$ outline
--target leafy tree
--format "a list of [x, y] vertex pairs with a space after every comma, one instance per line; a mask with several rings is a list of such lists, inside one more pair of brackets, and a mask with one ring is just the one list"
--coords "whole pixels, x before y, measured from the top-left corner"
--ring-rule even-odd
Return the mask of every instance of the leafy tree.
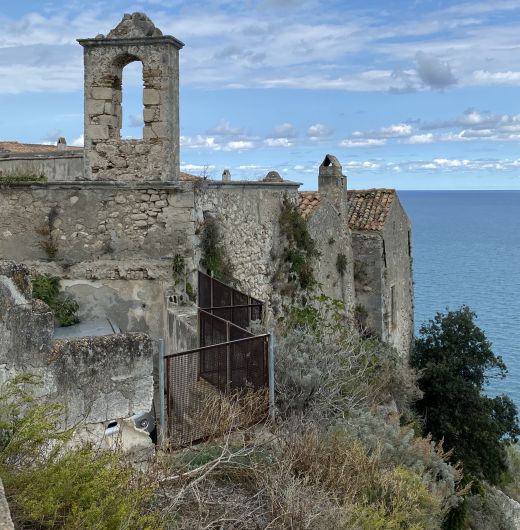
[[419, 386], [425, 395], [417, 403], [418, 411], [425, 417], [425, 428], [437, 440], [444, 438], [445, 447], [453, 450], [453, 459], [462, 461], [466, 475], [496, 483], [506, 468], [506, 455], [505, 448], [508, 442], [516, 442], [520, 431], [515, 403], [504, 395], [492, 398], [483, 395], [483, 387], [492, 378], [504, 378], [508, 370], [501, 357], [494, 354], [490, 343], [483, 332], [475, 323], [476, 314], [464, 305], [459, 310], [436, 314], [435, 318], [422, 326], [412, 354], [412, 365], [420, 370]]

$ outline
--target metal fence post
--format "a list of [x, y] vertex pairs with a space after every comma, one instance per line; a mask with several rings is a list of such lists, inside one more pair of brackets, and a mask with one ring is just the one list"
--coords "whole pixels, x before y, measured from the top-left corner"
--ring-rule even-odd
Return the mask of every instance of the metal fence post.
[[275, 341], [274, 334], [270, 332], [268, 340], [268, 374], [269, 396], [269, 415], [271, 420], [275, 420]]
[[229, 393], [230, 389], [231, 370], [230, 361], [230, 344], [229, 346], [230, 338], [230, 324], [228, 320], [226, 323], [226, 339], [227, 343], [226, 348], [226, 392]]
[[160, 446], [164, 445], [167, 439], [166, 424], [165, 397], [165, 360], [164, 356], [165, 350], [164, 343], [164, 339], [159, 339], [159, 347], [158, 351], [159, 361], [159, 428], [159, 442]]

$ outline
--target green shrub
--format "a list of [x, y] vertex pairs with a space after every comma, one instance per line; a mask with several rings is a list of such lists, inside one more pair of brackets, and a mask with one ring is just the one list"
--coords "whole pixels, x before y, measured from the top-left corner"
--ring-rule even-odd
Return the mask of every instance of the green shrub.
[[2, 435], [2, 444], [0, 452], [0, 472], [6, 491], [15, 524], [20, 528], [87, 530], [93, 529], [110, 530], [123, 528], [137, 530], [162, 528], [161, 522], [156, 513], [146, 513], [146, 507], [152, 496], [151, 484], [126, 464], [121, 454], [97, 450], [89, 445], [71, 448], [65, 444], [70, 438], [71, 432], [59, 432], [58, 427], [61, 419], [62, 407], [34, 399], [27, 387], [38, 382], [29, 376], [21, 376], [0, 388], [0, 431]]
[[57, 322], [61, 326], [70, 326], [78, 323], [79, 319], [77, 313], [79, 306], [77, 302], [71, 299], [60, 296], [59, 292], [60, 286], [60, 278], [49, 275], [37, 275], [32, 280], [32, 291], [33, 297], [41, 300], [47, 304], [51, 309]]
[[454, 461], [461, 460], [466, 474], [496, 483], [507, 468], [505, 447], [509, 441], [515, 442], [520, 434], [516, 407], [510, 398], [503, 396], [488, 398], [482, 391], [490, 376], [505, 377], [507, 370], [502, 358], [494, 354], [484, 333], [475, 323], [475, 314], [465, 305], [460, 310], [439, 313], [430, 321], [422, 326], [412, 356], [412, 363], [422, 373], [418, 384], [425, 395], [417, 403], [417, 411], [425, 416], [425, 428], [438, 440], [444, 439], [446, 447], [453, 450]]

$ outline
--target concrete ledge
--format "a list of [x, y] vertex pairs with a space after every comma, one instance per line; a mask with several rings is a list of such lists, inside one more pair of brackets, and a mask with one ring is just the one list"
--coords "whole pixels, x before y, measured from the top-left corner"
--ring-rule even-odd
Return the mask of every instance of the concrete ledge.
[[255, 181], [244, 180], [228, 181], [205, 180], [204, 183], [211, 187], [226, 189], [232, 189], [240, 187], [253, 189], [257, 188], [260, 189], [273, 188], [271, 189], [289, 188], [300, 187], [302, 183], [290, 181], [275, 182]]
[[78, 148], [78, 150], [63, 150], [47, 152], [43, 153], [35, 152], [13, 153], [8, 152], [6, 153], [0, 152], [0, 161], [5, 160], [31, 160], [52, 159], [57, 158], [61, 159], [68, 158], [84, 158], [83, 148]]
[[0, 188], [19, 188], [42, 189], [125, 189], [140, 190], [144, 189], [185, 190], [189, 190], [193, 189], [193, 182], [176, 181], [105, 181], [79, 180], [75, 180], [67, 181], [61, 180], [41, 183], [35, 182], [8, 182], [0, 183]]

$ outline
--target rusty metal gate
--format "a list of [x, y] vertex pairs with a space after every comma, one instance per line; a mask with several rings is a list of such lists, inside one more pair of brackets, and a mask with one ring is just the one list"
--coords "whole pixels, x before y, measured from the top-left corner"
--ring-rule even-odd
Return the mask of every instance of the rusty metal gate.
[[242, 423], [250, 423], [265, 417], [267, 406], [269, 334], [254, 335], [246, 329], [254, 320], [261, 320], [263, 316], [263, 303], [199, 271], [199, 300], [198, 321], [199, 347], [194, 349], [165, 356], [166, 399], [168, 418], [168, 435], [170, 446], [180, 447], [216, 436], [223, 430], [239, 427]]

